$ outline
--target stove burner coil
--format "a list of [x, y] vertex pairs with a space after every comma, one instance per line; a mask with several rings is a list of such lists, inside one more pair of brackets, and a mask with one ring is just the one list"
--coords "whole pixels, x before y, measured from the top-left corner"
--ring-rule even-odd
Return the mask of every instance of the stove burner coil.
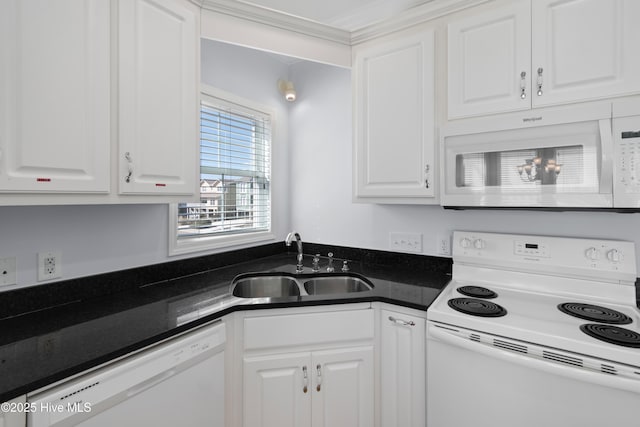
[[580, 328], [583, 332], [592, 337], [609, 343], [634, 348], [640, 348], [640, 334], [630, 330], [616, 326], [596, 324], [585, 324], [580, 326]]
[[448, 305], [455, 310], [466, 314], [484, 317], [500, 317], [506, 315], [507, 311], [499, 305], [489, 301], [471, 298], [455, 298], [448, 301]]
[[588, 304], [570, 302], [557, 305], [559, 310], [569, 315], [590, 321], [611, 324], [616, 324], [620, 325], [632, 323], [632, 319], [624, 314], [618, 311], [599, 306]]
[[483, 287], [477, 286], [463, 286], [458, 288], [457, 287], [457, 291], [462, 294], [471, 297], [487, 299], [492, 299], [497, 297], [498, 295], [497, 293], [489, 289]]

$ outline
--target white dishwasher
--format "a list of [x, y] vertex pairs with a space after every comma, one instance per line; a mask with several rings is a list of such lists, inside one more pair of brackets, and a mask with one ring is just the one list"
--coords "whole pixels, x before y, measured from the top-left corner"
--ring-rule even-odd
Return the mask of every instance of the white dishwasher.
[[224, 427], [224, 359], [225, 325], [219, 321], [152, 347], [141, 352], [36, 394], [28, 395], [29, 410], [27, 427], [69, 426], [97, 427], [128, 426], [165, 426], [196, 427], [207, 426]]

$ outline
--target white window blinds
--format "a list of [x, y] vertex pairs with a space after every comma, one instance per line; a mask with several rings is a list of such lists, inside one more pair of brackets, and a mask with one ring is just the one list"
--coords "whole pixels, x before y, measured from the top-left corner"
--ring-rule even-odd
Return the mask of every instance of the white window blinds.
[[271, 119], [268, 114], [257, 111], [216, 98], [206, 96], [201, 103], [200, 170], [200, 203], [183, 203], [178, 205], [178, 239], [225, 234], [234, 234], [261, 231], [270, 231], [271, 223], [270, 185]]

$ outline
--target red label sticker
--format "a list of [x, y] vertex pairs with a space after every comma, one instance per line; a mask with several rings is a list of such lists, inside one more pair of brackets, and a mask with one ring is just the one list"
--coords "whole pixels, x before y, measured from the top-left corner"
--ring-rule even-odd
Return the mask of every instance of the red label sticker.
[[37, 182], [51, 182], [51, 179], [49, 178], [37, 178]]

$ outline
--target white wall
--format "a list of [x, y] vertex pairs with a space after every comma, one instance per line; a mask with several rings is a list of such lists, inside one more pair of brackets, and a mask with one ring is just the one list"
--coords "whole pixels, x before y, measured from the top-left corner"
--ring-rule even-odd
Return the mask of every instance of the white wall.
[[436, 255], [437, 235], [455, 230], [464, 230], [605, 238], [640, 241], [640, 214], [620, 214], [604, 212], [566, 212], [477, 210], [457, 211], [445, 210], [438, 206], [412, 206], [352, 204], [351, 194], [352, 152], [350, 70], [306, 62], [294, 64], [289, 73], [298, 90], [299, 97], [290, 113], [290, 128], [292, 175], [292, 226], [300, 233], [304, 240], [323, 243], [383, 250], [389, 250], [389, 232], [397, 231], [418, 232], [423, 234], [423, 254]]
[[[0, 207], [0, 258], [16, 257], [18, 287], [49, 282], [37, 282], [37, 252], [61, 251], [63, 279], [67, 279], [163, 262], [170, 260], [214, 252], [202, 252], [179, 257], [168, 257], [168, 231], [169, 217], [167, 205], [98, 205], [94, 206], [56, 206]], [[273, 153], [273, 212], [274, 232], [277, 240], [283, 240], [290, 225], [288, 197], [288, 163], [287, 128], [288, 106], [279, 94], [276, 83], [279, 78], [287, 78], [288, 65], [265, 53], [243, 49], [234, 49], [219, 43], [204, 41], [202, 45], [202, 79], [206, 83], [273, 108], [277, 114]]]

